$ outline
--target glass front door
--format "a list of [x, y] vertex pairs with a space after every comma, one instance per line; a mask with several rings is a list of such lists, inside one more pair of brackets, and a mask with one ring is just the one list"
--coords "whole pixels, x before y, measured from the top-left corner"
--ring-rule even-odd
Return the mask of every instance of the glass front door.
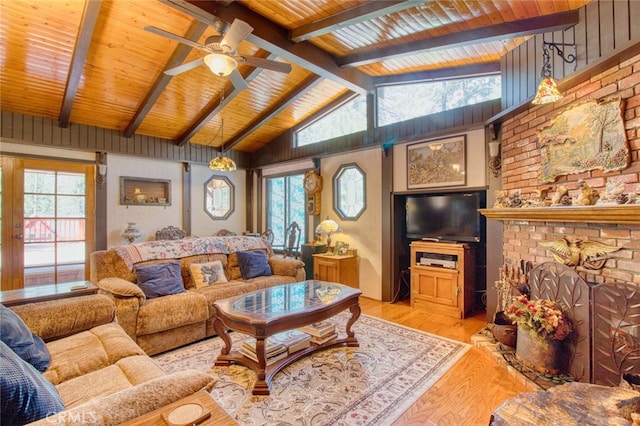
[[2, 265], [0, 270], [3, 290], [84, 280], [88, 278], [88, 254], [94, 246], [94, 192], [93, 165], [4, 157], [2, 164], [2, 188], [0, 192], [2, 199]]

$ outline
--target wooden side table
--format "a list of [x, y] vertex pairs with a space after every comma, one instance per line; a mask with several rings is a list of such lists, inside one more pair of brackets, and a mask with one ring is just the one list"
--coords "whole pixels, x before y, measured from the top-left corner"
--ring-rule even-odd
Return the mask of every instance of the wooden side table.
[[336, 255], [324, 253], [322, 254], [313, 254], [314, 274], [313, 278], [317, 280], [340, 283], [355, 288], [359, 288], [358, 267], [358, 260], [357, 255], [353, 254], [341, 255]]
[[155, 410], [137, 418], [124, 423], [122, 425], [133, 426], [167, 426], [165, 419], [174, 409], [187, 404], [198, 404], [203, 407], [205, 412], [210, 412], [210, 416], [196, 425], [223, 426], [238, 425], [211, 397], [206, 391], [202, 390], [198, 392], [165, 406]]
[[0, 303], [8, 307], [24, 304], [74, 297], [90, 295], [98, 292], [99, 288], [89, 281], [76, 281], [65, 283], [36, 286], [19, 289], [3, 291], [0, 292]]

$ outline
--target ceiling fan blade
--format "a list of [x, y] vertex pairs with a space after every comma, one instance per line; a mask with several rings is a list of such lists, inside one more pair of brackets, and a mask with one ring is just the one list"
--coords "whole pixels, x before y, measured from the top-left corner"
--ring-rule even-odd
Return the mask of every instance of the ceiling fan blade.
[[243, 77], [237, 69], [235, 69], [229, 76], [231, 82], [235, 88], [239, 91], [243, 90], [248, 88], [248, 85], [246, 81], [245, 81]]
[[239, 45], [253, 30], [251, 26], [245, 22], [235, 18], [231, 25], [220, 43], [222, 49], [226, 52], [233, 52], [237, 49]]
[[156, 34], [173, 40], [204, 51], [209, 51], [205, 46], [180, 36], [171, 33], [153, 26], [145, 26], [144, 28], [145, 30]]
[[239, 60], [240, 61], [254, 67], [259, 67], [270, 70], [285, 73], [289, 73], [293, 67], [288, 63], [270, 60], [268, 59], [246, 56], [248, 57], [240, 57]]
[[204, 57], [196, 60], [185, 63], [176, 67], [165, 70], [164, 73], [168, 75], [176, 75], [187, 71], [197, 67], [204, 64]]

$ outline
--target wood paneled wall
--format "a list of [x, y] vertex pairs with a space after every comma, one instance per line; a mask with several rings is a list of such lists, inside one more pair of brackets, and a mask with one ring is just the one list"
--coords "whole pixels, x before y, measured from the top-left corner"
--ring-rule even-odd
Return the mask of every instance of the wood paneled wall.
[[[464, 107], [377, 128], [370, 132], [366, 131], [355, 133], [316, 144], [298, 148], [293, 147], [293, 132], [289, 130], [261, 149], [251, 154], [237, 151], [229, 151], [225, 153], [233, 158], [241, 168], [259, 167], [276, 163], [334, 154], [368, 147], [381, 146], [389, 147], [395, 143], [409, 142], [417, 138], [430, 137], [453, 133], [483, 124], [491, 117], [500, 112], [500, 100], [494, 100], [480, 104]], [[137, 156], [180, 162], [205, 164], [218, 153], [214, 149], [197, 145], [177, 146], [174, 142], [165, 139], [136, 135], [128, 139], [119, 132], [102, 128], [75, 124], [67, 128], [60, 128], [54, 120], [3, 111], [0, 115], [0, 137], [11, 142], [48, 146], [62, 148]]]
[[[119, 154], [181, 162], [206, 164], [219, 152], [210, 147], [187, 144], [179, 147], [172, 141], [166, 139], [137, 135], [127, 139], [121, 132], [93, 126], [74, 124], [67, 128], [60, 128], [57, 122], [51, 119], [24, 115], [17, 113], [3, 111], [0, 115], [0, 137], [10, 142], [48, 146], [52, 147]], [[230, 151], [224, 153], [235, 160], [240, 167], [248, 167], [251, 157], [245, 153], [237, 151]]]
[[506, 54], [501, 60], [502, 88], [502, 109], [508, 109], [529, 101], [534, 97], [540, 79], [540, 74], [543, 63], [542, 54], [543, 41], [558, 43], [576, 43], [576, 49], [569, 47], [562, 47], [566, 54], [575, 53], [577, 57], [576, 68], [574, 72], [574, 64], [566, 64], [555, 51], [551, 51], [552, 76], [560, 80], [604, 58], [614, 55], [631, 44], [640, 40], [640, 26], [637, 21], [640, 16], [640, 2], [636, 0], [594, 0], [579, 10], [580, 17], [577, 25], [564, 31], [559, 31], [535, 36]]

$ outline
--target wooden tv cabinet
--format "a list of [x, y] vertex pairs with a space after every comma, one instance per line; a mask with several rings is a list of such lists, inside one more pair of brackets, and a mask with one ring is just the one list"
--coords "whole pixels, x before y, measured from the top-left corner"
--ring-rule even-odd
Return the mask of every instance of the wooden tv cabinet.
[[415, 241], [410, 244], [411, 250], [411, 307], [458, 318], [463, 318], [472, 310], [475, 297], [475, 287], [474, 283], [475, 259], [472, 245], [464, 243], [454, 243]]

